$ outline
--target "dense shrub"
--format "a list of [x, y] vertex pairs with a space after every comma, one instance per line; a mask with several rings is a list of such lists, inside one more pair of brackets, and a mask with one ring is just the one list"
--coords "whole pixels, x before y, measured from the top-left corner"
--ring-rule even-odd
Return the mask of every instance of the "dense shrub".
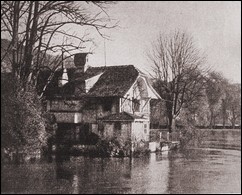
[[188, 124], [182, 128], [181, 131], [181, 135], [182, 135], [180, 139], [181, 148], [194, 147], [199, 147], [201, 145], [202, 139], [204, 135], [204, 133], [201, 129], [197, 128], [194, 126], [190, 124]]
[[48, 138], [52, 136], [56, 127], [57, 127], [54, 119], [47, 113], [43, 111], [42, 103], [40, 99], [39, 99], [33, 86], [29, 86], [24, 90], [20, 87], [18, 82], [10, 77], [1, 78], [1, 148], [4, 153], [4, 157], [10, 156], [13, 154], [17, 154], [26, 155], [38, 153], [42, 148], [47, 146], [47, 142]]

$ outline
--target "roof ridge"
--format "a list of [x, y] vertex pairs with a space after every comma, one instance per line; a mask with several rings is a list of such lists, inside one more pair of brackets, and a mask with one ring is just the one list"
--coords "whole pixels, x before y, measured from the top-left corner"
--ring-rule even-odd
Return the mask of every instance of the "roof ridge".
[[138, 117], [139, 118], [143, 118], [139, 116], [134, 114], [123, 111], [124, 113], [133, 118]]
[[116, 113], [113, 113], [103, 117], [100, 117], [99, 120], [103, 120], [106, 121], [104, 120], [111, 121], [124, 121], [122, 120], [127, 121], [134, 121], [135, 117], [129, 115], [125, 112], [120, 112]]
[[120, 113], [124, 113], [128, 115], [129, 116], [133, 117], [132, 114], [124, 111]]
[[90, 66], [87, 68], [105, 68], [118, 67], [123, 67], [132, 66], [136, 69], [135, 65], [131, 64], [126, 64], [128, 65], [114, 65], [108, 66], [110, 65], [104, 66], [106, 65], [100, 66]]

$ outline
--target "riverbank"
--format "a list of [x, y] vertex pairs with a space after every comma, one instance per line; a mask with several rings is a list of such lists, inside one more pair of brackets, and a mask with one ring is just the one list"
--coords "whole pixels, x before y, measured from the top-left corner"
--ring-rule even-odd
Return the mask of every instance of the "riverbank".
[[203, 130], [203, 134], [202, 141], [200, 147], [203, 148], [209, 148], [228, 149], [237, 150], [241, 151], [241, 129], [201, 129], [202, 132]]

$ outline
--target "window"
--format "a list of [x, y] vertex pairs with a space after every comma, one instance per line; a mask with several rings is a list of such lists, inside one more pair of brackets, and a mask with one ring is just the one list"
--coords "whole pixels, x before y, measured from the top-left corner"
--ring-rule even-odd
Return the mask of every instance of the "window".
[[115, 136], [120, 136], [121, 134], [121, 123], [119, 122], [115, 122], [114, 125], [114, 132]]
[[95, 110], [96, 108], [96, 104], [97, 104], [95, 100], [88, 100], [85, 105], [85, 109], [88, 110]]
[[60, 109], [60, 105], [59, 101], [50, 101], [50, 110], [53, 111], [58, 111]]
[[133, 111], [136, 112], [140, 112], [140, 101], [136, 99], [134, 99], [133, 102]]
[[92, 123], [91, 126], [91, 130], [92, 132], [97, 134], [98, 132], [98, 124], [94, 123]]
[[103, 123], [99, 123], [98, 128], [99, 133], [103, 136], [104, 134], [104, 124]]
[[147, 134], [147, 124], [144, 124], [144, 133]]
[[112, 110], [113, 100], [111, 99], [105, 99], [103, 102], [103, 110], [106, 111], [111, 111]]
[[116, 130], [121, 130], [121, 123], [119, 122], [115, 122], [114, 127]]

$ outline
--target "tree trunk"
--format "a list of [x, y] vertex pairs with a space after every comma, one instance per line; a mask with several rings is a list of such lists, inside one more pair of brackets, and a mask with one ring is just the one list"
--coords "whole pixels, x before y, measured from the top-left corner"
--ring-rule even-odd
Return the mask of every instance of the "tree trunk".
[[168, 127], [169, 133], [173, 132], [172, 131], [172, 124], [173, 118], [170, 116], [169, 115], [168, 122], [169, 122]]
[[235, 129], [235, 123], [233, 119], [232, 124], [232, 129]]
[[223, 129], [225, 129], [225, 117], [223, 117]]
[[12, 32], [13, 34], [12, 43], [13, 47], [12, 52], [12, 61], [13, 59], [12, 66], [12, 71], [14, 78], [17, 74], [17, 64], [18, 66], [17, 57], [18, 40], [19, 23], [19, 3], [21, 2], [15, 1], [14, 4], [14, 5], [13, 22], [12, 20], [13, 24], [13, 28], [12, 26], [13, 30]]
[[213, 128], [215, 128], [216, 121], [216, 117], [214, 115], [213, 120]]
[[235, 115], [235, 111], [233, 109], [232, 114], [232, 127], [234, 130], [235, 126], [236, 116]]
[[175, 118], [172, 119], [171, 127], [172, 131], [176, 129], [176, 127]]
[[168, 125], [169, 133], [170, 133], [175, 130], [176, 126], [175, 119], [172, 115], [170, 118], [169, 116], [169, 127]]
[[30, 73], [31, 67], [32, 66], [33, 54], [34, 45], [36, 41], [37, 32], [37, 28], [39, 16], [38, 10], [39, 8], [39, 1], [35, 1], [34, 4], [34, 11], [32, 20], [33, 20], [31, 29], [30, 31], [29, 44], [26, 49], [27, 53], [25, 53], [26, 57], [25, 59], [26, 59], [24, 66], [23, 77], [24, 81], [24, 85], [26, 85], [27, 80]]
[[223, 110], [223, 129], [225, 129], [226, 117], [226, 110]]
[[225, 129], [226, 115], [226, 104], [224, 99], [222, 99], [222, 108], [223, 122], [223, 129]]
[[211, 114], [210, 121], [210, 126], [209, 124], [211, 130], [213, 127], [213, 122], [214, 114], [213, 109], [210, 109]]

